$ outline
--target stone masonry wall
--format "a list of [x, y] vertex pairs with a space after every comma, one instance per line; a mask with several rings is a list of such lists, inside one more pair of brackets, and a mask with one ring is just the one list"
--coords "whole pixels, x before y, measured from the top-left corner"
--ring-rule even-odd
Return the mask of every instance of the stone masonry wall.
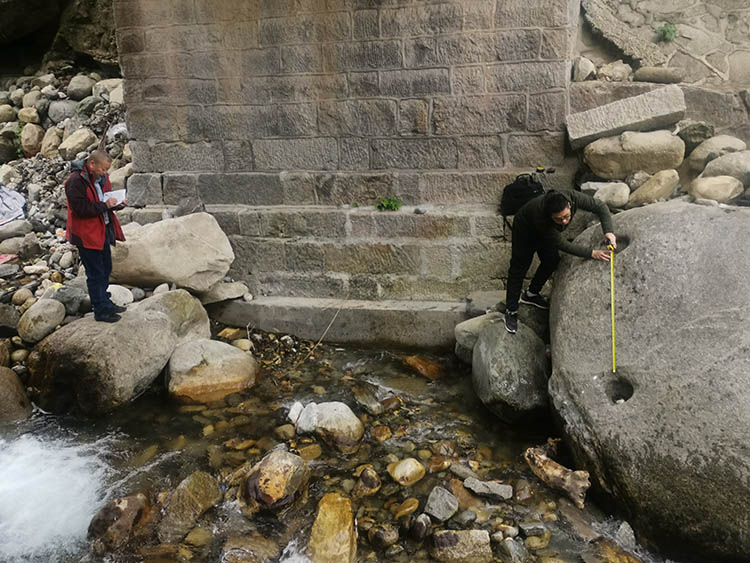
[[314, 204], [371, 203], [376, 196], [401, 194], [407, 204], [444, 199], [448, 190], [462, 203], [493, 201], [497, 195], [477, 187], [476, 177], [516, 166], [559, 163], [563, 153], [563, 121], [566, 112], [570, 23], [567, 0], [295, 0], [115, 0], [118, 43], [124, 76], [135, 164], [138, 172], [163, 174], [132, 179], [150, 186], [147, 204], [174, 204], [185, 196], [199, 194], [207, 204]]
[[[460, 299], [474, 289], [502, 289], [509, 251], [493, 208], [501, 188], [518, 173], [536, 165], [559, 166], [564, 156], [564, 120], [568, 107], [569, 61], [579, 14], [579, 0], [115, 0], [115, 18], [135, 170], [127, 185], [132, 203], [172, 206], [187, 196], [200, 196], [231, 238], [237, 257], [232, 274], [248, 282], [254, 292], [276, 295], [347, 296], [353, 299]], [[406, 204], [485, 205], [480, 210], [387, 214], [341, 207], [353, 204], [372, 205], [379, 197], [399, 195]]]

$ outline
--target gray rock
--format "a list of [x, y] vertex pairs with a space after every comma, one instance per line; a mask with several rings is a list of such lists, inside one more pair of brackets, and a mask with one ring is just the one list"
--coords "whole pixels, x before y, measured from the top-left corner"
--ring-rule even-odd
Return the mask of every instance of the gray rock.
[[0, 244], [0, 254], [19, 254], [20, 252], [24, 237], [14, 237], [3, 240]]
[[18, 334], [25, 342], [35, 343], [40, 341], [53, 332], [58, 325], [62, 322], [65, 317], [65, 307], [58, 301], [51, 299], [40, 299], [25, 312], [21, 317], [18, 324]]
[[58, 81], [53, 73], [45, 73], [47, 74], [40, 75], [33, 78], [30, 84], [39, 88], [43, 90], [44, 88], [52, 86]]
[[670, 198], [679, 183], [679, 176], [676, 170], [663, 170], [653, 175], [650, 179], [630, 195], [628, 202], [628, 207], [637, 207], [668, 199]]
[[69, 250], [64, 252], [60, 259], [59, 264], [62, 269], [66, 269], [72, 266], [74, 261], [74, 256], [72, 251]]
[[0, 264], [0, 278], [4, 278], [9, 277], [17, 273], [20, 269], [17, 264]]
[[726, 176], [730, 176], [736, 178], [742, 182], [745, 188], [750, 187], [750, 151], [744, 149], [744, 151], [726, 154], [711, 161], [707, 164], [703, 173], [703, 177]]
[[[10, 165], [3, 165], [0, 169], [0, 184], [6, 185], [19, 182], [21, 178], [20, 174], [16, 169], [16, 168]], [[0, 226], [0, 241], [2, 238], [2, 233], [12, 229], [5, 228], [9, 225], [17, 225], [17, 221], [13, 222], [2, 226]], [[21, 235], [26, 234], [27, 231], [21, 233]]]
[[180, 483], [168, 500], [163, 517], [158, 526], [158, 536], [160, 541], [166, 543], [175, 543], [180, 541], [194, 526], [199, 517], [222, 499], [222, 492], [217, 480], [207, 473], [198, 471], [192, 474]]
[[111, 301], [116, 305], [121, 306], [126, 306], [134, 301], [133, 295], [129, 289], [117, 284], [110, 284], [107, 288], [107, 292], [109, 292]]
[[68, 118], [72, 117], [75, 113], [78, 104], [79, 103], [73, 100], [58, 100], [54, 101], [51, 101], [48, 111], [48, 118], [55, 123], [59, 123]]
[[468, 478], [464, 480], [464, 487], [481, 496], [486, 496], [502, 500], [510, 500], [513, 496], [513, 487], [510, 485], [504, 484], [497, 481], [481, 481], [475, 478]]
[[67, 94], [71, 100], [79, 101], [91, 95], [95, 81], [89, 77], [84, 75], [77, 75], [72, 78], [67, 88]]
[[440, 522], [448, 520], [458, 511], [459, 505], [458, 501], [455, 496], [443, 487], [437, 486], [432, 489], [425, 504], [424, 512]]
[[22, 259], [27, 260], [38, 256], [42, 251], [39, 241], [35, 233], [32, 232], [25, 235], [22, 240], [19, 250], [19, 254]]
[[633, 77], [634, 81], [643, 82], [648, 82], [664, 84], [676, 84], [682, 82], [684, 78], [684, 74], [682, 70], [678, 68], [660, 67], [653, 67], [645, 66], [636, 70]]
[[546, 413], [548, 400], [546, 389], [547, 384], [545, 346], [541, 339], [529, 328], [519, 321], [517, 334], [509, 334], [502, 323], [493, 324], [483, 330], [474, 348], [472, 368], [472, 379], [475, 393], [489, 409], [504, 421], [514, 423], [539, 417]]
[[314, 433], [344, 453], [350, 453], [356, 450], [364, 434], [364, 427], [359, 419], [346, 404], [339, 402], [325, 402], [320, 404], [312, 403], [306, 405], [296, 421], [296, 430], [298, 434]]
[[433, 544], [430, 555], [439, 561], [444, 562], [488, 563], [493, 560], [489, 534], [486, 530], [464, 530], [458, 531], [442, 530], [433, 533]]
[[0, 90], [0, 105], [9, 105], [13, 102], [11, 102], [10, 93], [6, 90]]
[[525, 537], [540, 536], [544, 535], [547, 529], [544, 523], [540, 521], [536, 520], [531, 520], [527, 521], [519, 522], [519, 527], [521, 531]]
[[10, 336], [16, 333], [20, 317], [20, 316], [17, 310], [13, 305], [7, 304], [0, 304], [0, 336]]
[[32, 90], [27, 93], [23, 96], [22, 104], [23, 108], [27, 108], [34, 107], [37, 102], [42, 97], [42, 93], [38, 90]]
[[130, 290], [133, 297], [133, 301], [137, 302], [143, 300], [145, 297], [145, 292], [142, 288], [134, 287], [130, 289]]
[[10, 94], [10, 99], [13, 105], [18, 107], [22, 107], [23, 96], [26, 94], [22, 88], [18, 88], [11, 91]]
[[730, 176], [713, 176], [715, 177], [697, 178], [690, 184], [689, 192], [695, 199], [704, 199], [713, 200], [722, 203], [728, 203], [740, 197], [744, 193], [744, 188], [741, 181]]
[[11, 122], [15, 121], [17, 114], [15, 109], [11, 106], [7, 104], [3, 104], [5, 105], [0, 105], [0, 123]]
[[68, 161], [76, 159], [79, 153], [86, 150], [88, 147], [97, 141], [97, 137], [94, 132], [87, 128], [80, 128], [62, 141], [58, 148], [58, 150], [63, 159]]
[[0, 137], [0, 164], [6, 163], [16, 159], [17, 157], [16, 147], [13, 141]]
[[668, 131], [655, 131], [647, 133], [625, 132], [618, 136], [602, 138], [586, 146], [584, 150], [584, 160], [596, 175], [602, 178], [613, 180], [625, 179], [628, 175], [641, 170], [653, 174], [662, 170], [678, 168], [683, 161], [685, 148], [684, 142], [678, 137], [673, 135]]
[[599, 188], [594, 195], [594, 198], [602, 201], [610, 207], [618, 208], [622, 208], [627, 205], [630, 195], [630, 188], [626, 183], [620, 182], [609, 182], [604, 184]]
[[[101, 415], [129, 402], [143, 392], [158, 376], [169, 360], [177, 340], [172, 323], [165, 313], [154, 311], [134, 311], [131, 307], [117, 323], [97, 323], [92, 316], [77, 320], [63, 327], [42, 341], [29, 358], [30, 384], [35, 390], [35, 400], [43, 409], [55, 412], [64, 412], [74, 404], [84, 414]], [[64, 316], [65, 309], [59, 302], [51, 301], [60, 307]], [[134, 351], [138, 353], [123, 353], [123, 350]], [[69, 373], [76, 373], [71, 379]]]
[[77, 113], [89, 116], [93, 113], [97, 105], [98, 104], [104, 102], [104, 101], [101, 97], [91, 95], [93, 96], [88, 96], [83, 99], [77, 104], [76, 109]]
[[467, 527], [471, 524], [477, 520], [477, 514], [472, 510], [464, 510], [455, 517], [455, 521], [462, 527]]
[[598, 69], [597, 76], [599, 79], [609, 82], [624, 82], [629, 80], [632, 73], [632, 67], [621, 60], [618, 60], [604, 65]]
[[93, 86], [92, 93], [95, 96], [101, 97], [108, 96], [115, 89], [123, 84], [123, 79], [119, 78], [115, 78], [113, 79], [108, 79], [102, 80], [98, 82]]
[[454, 330], [454, 334], [456, 341], [456, 354], [463, 362], [472, 364], [473, 350], [480, 333], [488, 326], [495, 323], [504, 323], [504, 316], [502, 313], [493, 312], [464, 321], [456, 325]]
[[633, 552], [637, 546], [635, 535], [633, 529], [627, 521], [623, 521], [619, 527], [615, 535], [615, 539], [620, 546], [625, 549]]
[[631, 192], [636, 190], [652, 177], [652, 175], [644, 171], [640, 170], [631, 174], [626, 177], [625, 182], [629, 187]]
[[177, 337], [177, 344], [210, 337], [210, 322], [207, 313], [198, 300], [184, 290], [167, 291], [161, 292], [130, 306], [128, 311], [151, 311], [163, 313], [167, 316]]
[[706, 140], [696, 147], [690, 155], [687, 160], [690, 170], [696, 173], [701, 173], [709, 162], [727, 154], [745, 151], [747, 147], [746, 143], [740, 139], [727, 135], [717, 135]]
[[578, 82], [582, 82], [591, 78], [596, 78], [596, 67], [591, 60], [582, 56], [578, 56], [573, 63], [573, 81]]
[[13, 422], [26, 419], [30, 417], [32, 412], [32, 406], [28, 399], [24, 386], [15, 372], [7, 367], [0, 367], [0, 423], [4, 423]]
[[232, 299], [237, 299], [242, 297], [248, 293], [248, 287], [242, 282], [232, 282], [228, 283], [224, 282], [220, 282], [211, 288], [206, 292], [199, 295], [200, 302], [205, 305], [224, 301]]
[[512, 538], [506, 538], [501, 542], [499, 547], [501, 552], [508, 561], [515, 563], [525, 563], [529, 558], [529, 554], [527, 549], [521, 541], [517, 541]]
[[[611, 375], [609, 322], [609, 296], [602, 289], [602, 271], [595, 264], [564, 258], [556, 274], [551, 314], [554, 369], [548, 390], [578, 468], [589, 470], [604, 492], [615, 497], [622, 507], [628, 507], [628, 520], [640, 535], [665, 547], [678, 545], [699, 560], [743, 559], [750, 549], [745, 523], [750, 519], [750, 479], [750, 453], [747, 447], [747, 430], [750, 426], [750, 389], [747, 384], [750, 362], [748, 332], [750, 309], [746, 305], [750, 289], [750, 255], [728, 241], [744, 241], [750, 221], [750, 210], [699, 206], [675, 200], [615, 215], [614, 230], [630, 234], [630, 244], [620, 252], [616, 265], [617, 375]], [[593, 244], [601, 234], [590, 228], [577, 242]], [[684, 463], [679, 460], [702, 460], [698, 463]]]
[[458, 462], [452, 462], [450, 468], [451, 473], [452, 473], [461, 479], [474, 478], [478, 479], [477, 474], [467, 466], [462, 464]]
[[684, 117], [686, 109], [685, 99], [681, 89], [676, 86], [668, 86], [647, 93], [618, 101], [586, 111], [569, 115], [567, 119], [567, 127], [571, 144], [574, 149], [582, 147], [598, 139], [615, 136], [625, 131], [643, 131], [659, 129], [677, 122]]
[[52, 287], [45, 291], [42, 297], [44, 299], [53, 299], [63, 304], [67, 315], [77, 315], [83, 312], [82, 307], [83, 302], [87, 295], [83, 289], [68, 285], [64, 285], [57, 288]]
[[690, 119], [686, 119], [678, 123], [678, 136], [685, 142], [686, 148], [686, 154], [691, 154], [694, 149], [702, 143], [715, 135], [715, 130], [714, 126], [704, 121], [695, 121]]

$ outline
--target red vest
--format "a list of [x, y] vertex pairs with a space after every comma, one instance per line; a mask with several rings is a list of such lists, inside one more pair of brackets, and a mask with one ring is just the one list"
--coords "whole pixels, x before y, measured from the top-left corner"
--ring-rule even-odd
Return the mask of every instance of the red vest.
[[[68, 204], [67, 223], [67, 239], [74, 244], [83, 246], [85, 248], [95, 250], [103, 250], [105, 243], [105, 223], [103, 214], [92, 217], [78, 217]], [[99, 201], [96, 189], [88, 174], [74, 171], [65, 183], [70, 182], [75, 175], [79, 175], [86, 188], [86, 197], [93, 202]], [[110, 222], [113, 226], [116, 240], [126, 241], [119, 222], [114, 212], [108, 210], [108, 215]], [[102, 187], [102, 194], [111, 191], [111, 186], [108, 174]]]

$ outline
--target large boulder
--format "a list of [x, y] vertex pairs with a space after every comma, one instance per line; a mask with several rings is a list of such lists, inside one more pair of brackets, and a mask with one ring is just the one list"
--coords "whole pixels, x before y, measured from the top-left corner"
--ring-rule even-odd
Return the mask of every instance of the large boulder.
[[642, 170], [652, 174], [665, 169], [675, 169], [679, 167], [683, 160], [685, 152], [685, 143], [677, 136], [668, 131], [661, 130], [646, 133], [634, 132], [625, 132], [618, 136], [602, 138], [586, 146], [584, 150], [584, 160], [598, 177], [609, 179], [624, 179], [629, 175]]
[[30, 417], [32, 412], [32, 407], [26, 395], [26, 391], [17, 374], [12, 370], [6, 367], [0, 367], [0, 423], [12, 422]]
[[[549, 387], [552, 402], [579, 467], [588, 469], [605, 492], [614, 497], [635, 529], [665, 550], [706, 561], [743, 559], [750, 550], [750, 537], [746, 523], [750, 520], [750, 451], [746, 445], [750, 426], [750, 331], [750, 308], [747, 304], [750, 293], [750, 253], [738, 251], [738, 242], [747, 238], [750, 210], [700, 206], [677, 200], [620, 213], [614, 217], [615, 231], [628, 234], [631, 242], [616, 255], [617, 374], [612, 374], [608, 268], [599, 262], [564, 259], [556, 274], [551, 313], [553, 372]], [[578, 238], [582, 244], [595, 244], [601, 236], [593, 227]]]
[[77, 102], [73, 100], [55, 100], [50, 103], [48, 110], [48, 118], [55, 123], [59, 123], [66, 119], [74, 116], [77, 108]]
[[742, 182], [736, 178], [729, 176], [713, 176], [715, 177], [697, 178], [690, 184], [689, 193], [697, 199], [707, 199], [716, 201], [722, 203], [730, 202], [743, 194], [744, 188]]
[[66, 311], [65, 306], [57, 300], [51, 299], [40, 299], [24, 312], [18, 323], [18, 331], [19, 335], [24, 341], [32, 343], [38, 342], [54, 331], [57, 326], [62, 322], [65, 317]]
[[113, 280], [138, 286], [155, 286], [166, 282], [196, 293], [204, 293], [224, 277], [235, 257], [229, 241], [213, 216], [206, 213], [196, 213], [186, 216], [128, 229], [126, 235], [128, 241], [117, 245], [113, 250]]
[[[155, 311], [130, 309], [122, 315], [122, 319], [116, 323], [99, 323], [89, 316], [70, 323], [43, 340], [29, 356], [30, 382], [35, 400], [43, 409], [55, 412], [64, 412], [75, 406], [85, 414], [103, 414], [131, 401], [148, 387], [158, 376], [167, 363], [176, 345], [177, 337], [170, 319], [166, 314]], [[63, 305], [54, 301], [64, 311]]]
[[169, 394], [179, 401], [193, 403], [208, 403], [221, 400], [230, 394], [244, 391], [255, 383], [258, 367], [252, 355], [224, 342], [205, 339], [201, 339], [178, 345], [168, 363], [167, 373]]
[[703, 171], [707, 163], [719, 157], [730, 153], [744, 151], [747, 147], [745, 142], [735, 137], [727, 135], [717, 135], [706, 140], [697, 146], [690, 155], [687, 160], [688, 165], [693, 172], [699, 173]]
[[628, 203], [628, 207], [637, 207], [663, 200], [669, 199], [675, 189], [679, 184], [679, 175], [677, 171], [673, 170], [663, 170], [655, 174], [629, 196]]
[[520, 321], [517, 333], [511, 334], [507, 332], [503, 323], [491, 324], [481, 332], [474, 347], [472, 366], [472, 379], [475, 393], [489, 409], [504, 421], [514, 423], [535, 418], [547, 412], [548, 403], [547, 394], [546, 359], [544, 343], [534, 332]]

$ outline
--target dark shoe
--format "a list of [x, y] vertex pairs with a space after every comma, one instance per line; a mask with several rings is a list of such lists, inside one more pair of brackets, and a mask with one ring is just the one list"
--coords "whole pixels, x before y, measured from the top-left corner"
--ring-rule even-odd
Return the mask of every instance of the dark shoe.
[[94, 315], [95, 320], [99, 322], [103, 322], [112, 323], [119, 321], [121, 318], [119, 314], [112, 312], [107, 311], [103, 313]]
[[517, 332], [518, 320], [518, 312], [507, 312], [506, 310], [505, 317], [505, 328], [509, 333], [514, 334]]
[[110, 308], [108, 310], [115, 313], [123, 313], [127, 311], [127, 307], [123, 306], [119, 306], [115, 304], [112, 304]]
[[532, 305], [537, 307], [541, 309], [550, 309], [550, 301], [540, 294], [532, 295], [527, 291], [525, 291], [520, 298], [520, 302], [526, 304]]

